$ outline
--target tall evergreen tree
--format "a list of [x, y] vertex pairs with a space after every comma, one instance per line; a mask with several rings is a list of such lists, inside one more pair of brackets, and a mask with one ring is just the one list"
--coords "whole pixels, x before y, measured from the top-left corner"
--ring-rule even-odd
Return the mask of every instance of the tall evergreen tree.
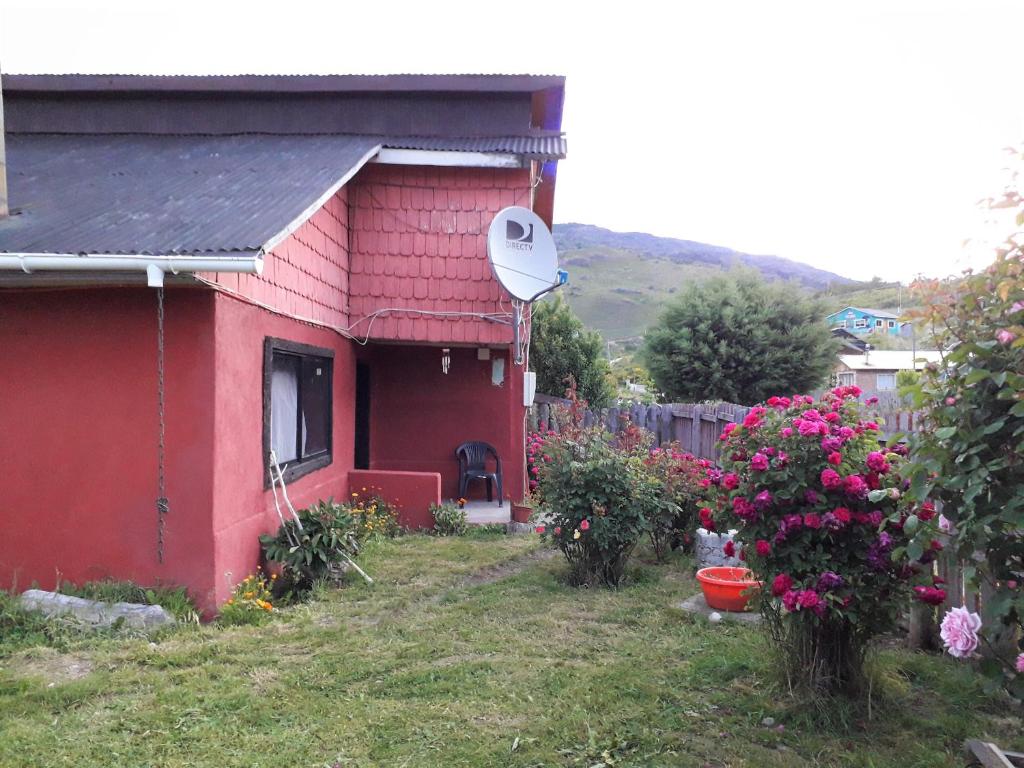
[[799, 393], [822, 385], [835, 366], [838, 347], [824, 319], [827, 313], [823, 306], [790, 283], [767, 282], [754, 272], [740, 271], [688, 286], [667, 308], [645, 337], [643, 356], [654, 381], [670, 402], [722, 400], [751, 406], [773, 395]]
[[567, 387], [566, 378], [571, 375], [575, 380], [579, 396], [595, 408], [605, 407], [613, 397], [608, 361], [603, 357], [603, 341], [597, 332], [587, 330], [569, 306], [560, 295], [533, 305], [531, 331], [530, 366], [537, 374], [537, 392], [561, 396]]

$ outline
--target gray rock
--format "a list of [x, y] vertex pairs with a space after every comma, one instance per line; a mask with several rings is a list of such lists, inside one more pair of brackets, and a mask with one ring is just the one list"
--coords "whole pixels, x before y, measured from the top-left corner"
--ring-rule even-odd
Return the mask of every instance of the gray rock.
[[48, 616], [70, 615], [84, 623], [99, 627], [108, 627], [121, 620], [123, 625], [134, 629], [147, 630], [174, 623], [175, 619], [167, 610], [160, 606], [128, 603], [109, 603], [97, 601], [40, 590], [32, 589], [21, 594], [20, 602], [24, 609], [38, 611]]
[[746, 624], [758, 624], [761, 620], [760, 612], [741, 612], [717, 611], [708, 606], [703, 594], [699, 592], [677, 605], [681, 610], [699, 615], [709, 620], [713, 613], [720, 614], [720, 621], [733, 621]]

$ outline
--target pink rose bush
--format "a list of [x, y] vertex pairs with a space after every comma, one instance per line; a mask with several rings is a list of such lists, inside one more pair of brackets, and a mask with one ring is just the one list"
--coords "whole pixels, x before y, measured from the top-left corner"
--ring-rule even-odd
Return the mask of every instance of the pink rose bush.
[[[892, 628], [910, 590], [910, 582], [935, 555], [931, 549], [913, 563], [906, 555], [908, 521], [917, 510], [904, 508], [900, 470], [904, 457], [880, 446], [878, 424], [865, 417], [858, 400], [860, 392], [856, 387], [838, 387], [817, 400], [806, 396], [770, 399], [762, 406], [753, 408], [743, 423], [727, 429], [722, 437], [722, 471], [717, 482], [712, 482], [700, 517], [720, 530], [737, 529], [736, 539], [756, 577], [766, 585], [761, 608], [791, 679], [816, 690], [855, 690], [861, 682], [863, 656], [871, 638]], [[930, 603], [937, 598], [936, 586], [929, 586], [919, 598]]]
[[569, 390], [570, 406], [559, 417], [563, 427], [559, 433], [545, 435], [531, 457], [537, 483], [531, 493], [546, 524], [540, 532], [542, 539], [559, 547], [569, 566], [569, 582], [574, 585], [602, 584], [614, 587], [621, 582], [629, 559], [639, 539], [650, 530], [650, 520], [666, 507], [675, 508], [662, 483], [649, 468], [651, 435], [630, 424], [614, 438], [600, 426], [583, 427], [584, 404]]

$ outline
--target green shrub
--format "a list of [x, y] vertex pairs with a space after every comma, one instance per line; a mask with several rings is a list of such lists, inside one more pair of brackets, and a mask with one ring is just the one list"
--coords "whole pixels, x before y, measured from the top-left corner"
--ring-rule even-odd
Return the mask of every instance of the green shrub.
[[[963, 573], [974, 586], [985, 589], [983, 638], [988, 656], [981, 668], [994, 685], [1003, 685], [1014, 696], [1024, 701], [1024, 246], [1012, 239], [1000, 250], [995, 261], [983, 271], [948, 280], [921, 280], [914, 284], [915, 295], [923, 307], [912, 316], [931, 330], [940, 348], [946, 350], [942, 364], [928, 364], [916, 385], [906, 388], [915, 408], [925, 416], [911, 438], [910, 495], [918, 499], [936, 497], [944, 503], [942, 520], [962, 561], [969, 564]], [[1024, 222], [1024, 195], [1011, 188], [1006, 204], [1017, 209], [1018, 226]], [[934, 534], [934, 528], [917, 532], [919, 542]]]
[[706, 471], [712, 466], [710, 461], [680, 451], [677, 443], [652, 450], [645, 462], [647, 470], [653, 477], [659, 490], [657, 505], [652, 508], [648, 517], [650, 539], [658, 561], [664, 561], [673, 546], [682, 546], [685, 552], [692, 548], [694, 533], [697, 526], [697, 510], [704, 495]]
[[357, 523], [347, 506], [336, 503], [332, 498], [299, 511], [297, 520], [289, 520], [280, 526], [276, 535], [261, 535], [260, 540], [266, 559], [282, 566], [281, 586], [277, 588], [276, 595], [291, 591], [300, 594], [308, 592], [318, 580], [337, 580], [344, 571], [350, 557], [356, 556], [359, 552]]
[[570, 391], [574, 424], [545, 440], [538, 478], [541, 503], [541, 518], [546, 521], [537, 530], [561, 550], [569, 565], [569, 582], [574, 585], [602, 584], [616, 587], [622, 580], [626, 565], [639, 539], [649, 528], [648, 518], [660, 510], [661, 489], [657, 480], [647, 469], [645, 461], [649, 454], [649, 437], [633, 426], [615, 441], [602, 428], [581, 428], [579, 403]]
[[461, 536], [467, 533], [469, 526], [466, 512], [462, 505], [450, 502], [446, 502], [439, 505], [432, 504], [430, 510], [434, 520], [434, 531], [439, 536]]

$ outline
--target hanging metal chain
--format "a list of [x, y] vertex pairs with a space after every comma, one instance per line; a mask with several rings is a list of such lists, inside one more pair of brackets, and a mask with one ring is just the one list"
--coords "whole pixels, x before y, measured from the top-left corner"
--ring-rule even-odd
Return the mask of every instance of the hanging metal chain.
[[169, 510], [169, 503], [166, 496], [165, 481], [165, 381], [164, 358], [165, 349], [164, 340], [164, 288], [160, 286], [157, 290], [157, 350], [158, 418], [159, 424], [158, 447], [158, 495], [156, 502], [158, 529], [157, 552], [159, 562], [163, 564], [164, 554], [164, 535], [165, 517]]

